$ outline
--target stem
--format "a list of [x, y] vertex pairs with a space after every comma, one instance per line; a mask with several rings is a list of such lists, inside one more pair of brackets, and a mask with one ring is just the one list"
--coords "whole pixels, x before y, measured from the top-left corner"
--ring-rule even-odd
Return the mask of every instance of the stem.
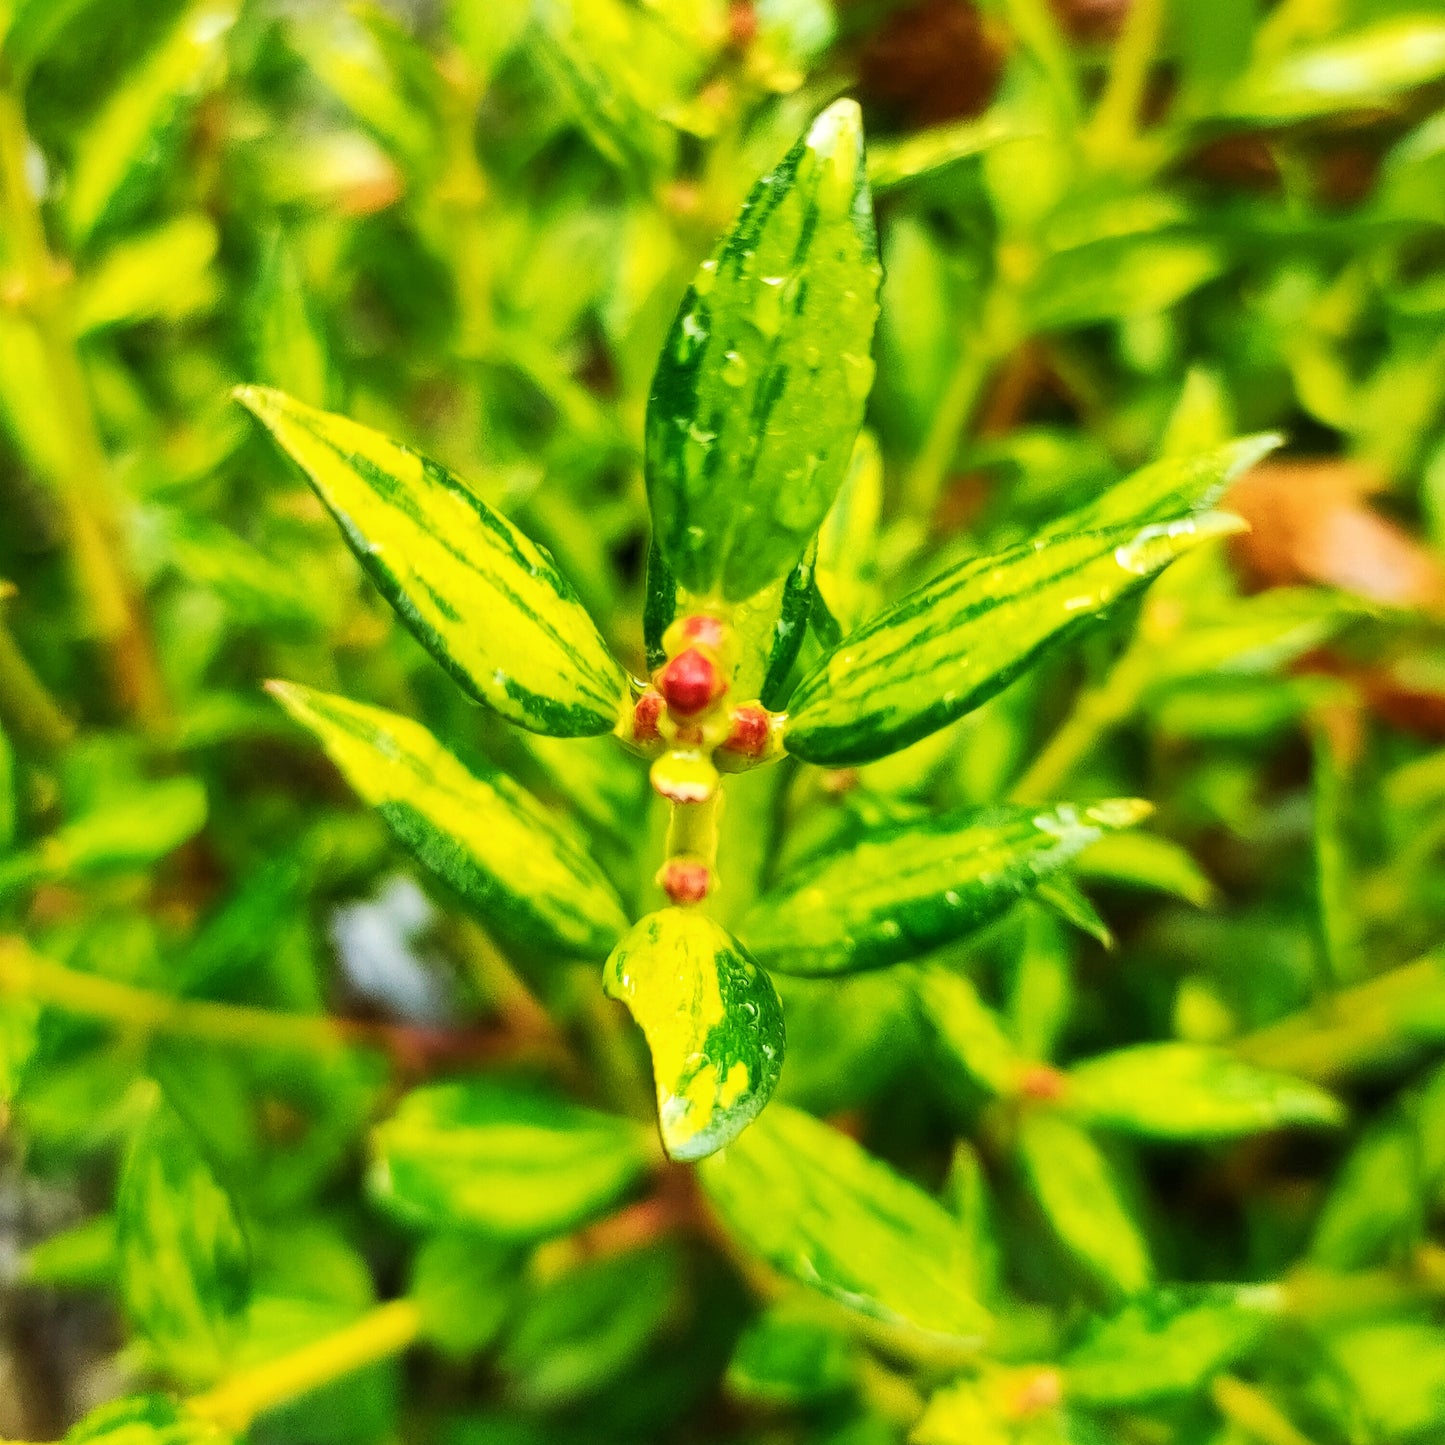
[[1132, 0], [1126, 11], [1123, 28], [1113, 50], [1108, 78], [1090, 123], [1088, 142], [1096, 157], [1107, 161], [1119, 159], [1134, 139], [1151, 67], [1158, 47], [1163, 17], [1161, 0]]
[[1077, 765], [1105, 734], [1124, 721], [1136, 708], [1150, 672], [1145, 648], [1130, 646], [1101, 683], [1083, 692], [1065, 723], [1057, 731], [1017, 783], [1011, 795], [1014, 801], [1037, 802], [1053, 796]]
[[339, 1378], [403, 1352], [417, 1341], [422, 1320], [418, 1306], [412, 1300], [398, 1300], [379, 1306], [348, 1327], [278, 1359], [237, 1376], [188, 1402], [188, 1409], [237, 1434], [248, 1429], [256, 1417]]
[[126, 708], [151, 723], [164, 716], [165, 706], [158, 666], [140, 618], [140, 603], [121, 567], [123, 529], [107, 503], [108, 464], [72, 329], [69, 274], [50, 253], [39, 206], [27, 177], [28, 133], [22, 106], [13, 91], [0, 87], [0, 211], [25, 304], [41, 345], [51, 386], [71, 440], [69, 461], [52, 479], [69, 531], [72, 560], [91, 626], [106, 648], [114, 690]]
[[1445, 1015], [1445, 955], [1431, 955], [1334, 994], [1329, 1000], [1246, 1036], [1232, 1044], [1233, 1052], [1245, 1060], [1308, 1079], [1326, 1079], [1349, 1072], [1417, 1042], [1423, 1045], [1441, 1037], [1440, 1019]]
[[16, 731], [28, 737], [39, 747], [48, 752], [59, 751], [74, 735], [74, 726], [30, 666], [5, 622], [0, 618], [0, 708]]

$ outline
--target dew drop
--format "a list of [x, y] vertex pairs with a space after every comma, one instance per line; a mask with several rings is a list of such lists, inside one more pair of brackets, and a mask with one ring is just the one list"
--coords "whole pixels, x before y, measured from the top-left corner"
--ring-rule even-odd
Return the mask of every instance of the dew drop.
[[722, 380], [730, 386], [737, 387], [744, 385], [748, 377], [749, 369], [746, 358], [740, 353], [734, 350], [727, 351], [720, 372]]

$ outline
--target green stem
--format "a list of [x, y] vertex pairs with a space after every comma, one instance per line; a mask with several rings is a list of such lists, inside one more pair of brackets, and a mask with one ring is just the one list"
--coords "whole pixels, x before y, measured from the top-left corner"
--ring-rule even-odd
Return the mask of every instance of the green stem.
[[77, 583], [85, 602], [89, 624], [106, 649], [115, 690], [126, 708], [151, 723], [165, 715], [164, 695], [154, 654], [140, 619], [139, 601], [121, 565], [123, 529], [107, 502], [109, 468], [71, 324], [70, 272], [50, 254], [41, 213], [27, 176], [28, 132], [21, 104], [13, 91], [0, 87], [0, 211], [24, 301], [37, 334], [71, 447], [68, 462], [52, 479], [66, 519]]
[[1099, 685], [1084, 691], [1069, 716], [1015, 786], [1011, 795], [1014, 801], [1037, 802], [1052, 798], [1086, 754], [1110, 731], [1124, 721], [1136, 709], [1150, 673], [1147, 651], [1140, 647], [1130, 647]]
[[1126, 12], [1123, 28], [1113, 51], [1108, 78], [1091, 120], [1087, 139], [1096, 159], [1108, 163], [1117, 163], [1128, 151], [1137, 134], [1137, 126], [1151, 67], [1158, 47], [1163, 17], [1162, 0], [1133, 0]]
[[342, 1377], [406, 1351], [418, 1340], [422, 1320], [418, 1306], [412, 1300], [398, 1300], [379, 1306], [346, 1328], [282, 1357], [237, 1376], [188, 1402], [188, 1410], [236, 1433], [245, 1432], [257, 1417]]
[[59, 751], [74, 735], [74, 726], [30, 666], [5, 622], [0, 618], [0, 710], [16, 731], [30, 739], [40, 748], [48, 752]]

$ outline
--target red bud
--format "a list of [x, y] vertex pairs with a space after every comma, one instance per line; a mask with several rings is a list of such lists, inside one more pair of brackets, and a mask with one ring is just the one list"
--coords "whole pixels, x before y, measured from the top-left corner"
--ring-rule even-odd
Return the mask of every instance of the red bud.
[[671, 711], [682, 717], [690, 717], [706, 710], [727, 688], [714, 661], [696, 647], [689, 647], [671, 660], [657, 677], [657, 684]]
[[646, 743], [660, 740], [658, 722], [663, 706], [663, 699], [660, 693], [650, 688], [641, 694], [634, 707], [633, 726], [633, 740], [640, 743]]
[[726, 749], [749, 757], [759, 757], [765, 752], [769, 741], [770, 725], [767, 712], [759, 706], [744, 705], [733, 712], [731, 730], [725, 742]]
[[705, 863], [692, 859], [676, 858], [668, 861], [660, 872], [659, 882], [671, 901], [680, 905], [696, 903], [707, 897], [710, 886], [710, 870]]

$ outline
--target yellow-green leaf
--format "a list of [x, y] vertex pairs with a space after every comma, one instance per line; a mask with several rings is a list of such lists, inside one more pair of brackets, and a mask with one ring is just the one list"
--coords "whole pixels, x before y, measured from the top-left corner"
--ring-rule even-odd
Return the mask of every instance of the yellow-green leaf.
[[627, 693], [627, 681], [576, 594], [545, 551], [475, 496], [459, 478], [420, 454], [348, 419], [308, 407], [274, 390], [249, 385], [235, 393], [305, 472], [370, 576], [419, 639], [470, 694], [528, 730], [560, 736], [598, 735], [613, 729]]
[[1097, 1283], [1116, 1295], [1136, 1295], [1148, 1287], [1153, 1277], [1153, 1267], [1143, 1235], [1122, 1197], [1112, 1167], [1098, 1146], [1080, 1126], [1052, 1111], [1035, 1109], [1026, 1111], [1019, 1124], [1017, 1148], [1024, 1179], [1057, 1239]]
[[217, 1181], [190, 1128], [157, 1090], [129, 1146], [117, 1190], [116, 1209], [121, 1291], [130, 1320], [146, 1334], [171, 1372], [193, 1383], [209, 1380], [225, 1368], [250, 1292], [250, 1254], [230, 1197]]
[[1125, 1048], [1090, 1059], [1071, 1070], [1067, 1098], [1071, 1113], [1095, 1125], [1149, 1137], [1170, 1139], [1227, 1138], [1291, 1125], [1332, 1126], [1342, 1123], [1346, 1114], [1337, 1100], [1312, 1084], [1238, 1060], [1223, 1050], [1189, 1043], [1165, 1042]]
[[133, 75], [124, 78], [90, 124], [77, 147], [65, 206], [72, 236], [84, 242], [100, 225], [113, 223], [133, 214], [148, 199], [158, 174], [176, 155], [180, 133], [197, 100], [220, 80], [224, 72], [227, 36], [239, 11], [239, 0], [198, 0], [183, 11], [179, 20]]
[[158, 318], [175, 320], [210, 307], [220, 291], [211, 267], [220, 242], [215, 224], [204, 214], [191, 213], [173, 218], [159, 226], [121, 240], [99, 257], [95, 265], [78, 279], [75, 303], [75, 326], [82, 333]]
[[1228, 514], [1208, 513], [1157, 524], [1113, 526], [1020, 544], [1003, 553], [974, 559], [945, 572], [857, 630], [817, 664], [793, 693], [785, 735], [787, 750], [808, 761], [831, 766], [868, 762], [897, 751], [943, 727], [994, 696], [1049, 649], [1071, 637], [1120, 600], [1141, 589], [1169, 563], [1201, 543], [1237, 530], [1243, 524]]
[[989, 1315], [966, 1286], [971, 1274], [970, 1241], [960, 1225], [935, 1200], [839, 1132], [800, 1111], [776, 1103], [729, 1147], [699, 1165], [703, 1186], [726, 1227], [747, 1248], [784, 1275], [805, 1284], [864, 1316], [940, 1341], [975, 1344], [988, 1331]]
[[616, 946], [603, 975], [606, 993], [625, 1002], [647, 1038], [652, 1059], [662, 1140], [668, 1154], [675, 1159], [697, 1160], [729, 1144], [763, 1109], [775, 1086], [785, 1053], [782, 1009], [770, 979], [734, 938], [714, 921], [691, 909], [667, 908], [646, 917]]
[[696, 594], [743, 601], [790, 571], [821, 523], [843, 480], [874, 372], [870, 352], [881, 275], [864, 165], [861, 115], [855, 102], [844, 100], [826, 109], [782, 161], [756, 184], [730, 233], [705, 263], [685, 296], [663, 349], [648, 404], [645, 441], [648, 494], [660, 547], [683, 587]]
[[392, 713], [292, 684], [272, 683], [269, 688], [295, 719], [312, 732], [359, 795], [382, 815], [397, 836], [417, 857], [469, 901], [503, 940], [523, 950], [578, 957], [602, 957], [628, 924], [617, 895], [587, 851], [581, 837], [504, 774], [482, 779], [470, 772], [421, 725]]
[[463, 1082], [427, 1086], [408, 1093], [394, 1114], [373, 1131], [371, 1190], [386, 1207], [408, 1221], [433, 1229], [468, 1229], [503, 1238], [533, 1239], [567, 1231], [604, 1211], [630, 1190], [648, 1166], [648, 1146], [641, 1127], [627, 1120], [583, 1108], [530, 1087], [493, 1078], [476, 1078]]
[[854, 848], [825, 856], [759, 899], [744, 917], [738, 931], [758, 958], [781, 974], [830, 975], [878, 967], [910, 959], [990, 922], [1106, 832], [1130, 826], [1149, 814], [1149, 804], [1121, 798], [1084, 806], [1063, 804], [1051, 809], [1014, 806], [885, 826], [867, 834]]

